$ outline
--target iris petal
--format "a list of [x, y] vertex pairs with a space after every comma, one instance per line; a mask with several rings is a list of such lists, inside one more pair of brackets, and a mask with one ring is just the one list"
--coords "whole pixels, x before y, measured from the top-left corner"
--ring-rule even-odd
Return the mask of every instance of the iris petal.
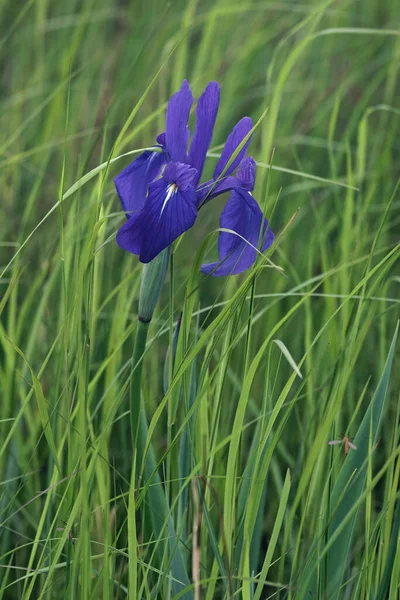
[[188, 82], [184, 79], [180, 91], [174, 94], [168, 102], [166, 120], [166, 130], [165, 139], [166, 147], [172, 161], [184, 163], [186, 160], [187, 147], [190, 135], [189, 129], [187, 125], [190, 111], [193, 101], [193, 97]]
[[193, 184], [197, 176], [197, 170], [184, 163], [175, 162], [171, 163], [168, 163], [164, 171], [163, 175], [163, 179], [168, 183], [172, 183], [176, 184], [181, 191], [185, 191], [188, 187], [188, 186]]
[[256, 169], [256, 164], [254, 160], [251, 156], [247, 156], [249, 157], [244, 157], [239, 166], [236, 175], [240, 183], [240, 187], [249, 191], [253, 190], [255, 185]]
[[235, 175], [231, 175], [227, 177], [223, 177], [216, 181], [210, 180], [201, 185], [196, 192], [197, 196], [196, 200], [199, 207], [200, 207], [206, 199], [207, 202], [223, 193], [237, 188], [251, 191], [254, 189], [255, 179], [256, 164], [253, 158], [249, 156], [244, 158], [241, 162]]
[[[236, 125], [228, 137], [221, 155], [214, 172], [214, 179], [217, 179], [221, 175], [233, 154], [245, 137], [250, 131], [252, 128], [252, 120], [248, 117], [244, 117]], [[250, 136], [236, 157], [232, 162], [224, 174], [226, 176], [231, 174], [236, 168], [244, 157], [251, 138]]]
[[211, 142], [219, 104], [220, 88], [217, 82], [210, 82], [203, 93], [199, 98], [196, 110], [196, 124], [194, 133], [188, 155], [188, 163], [198, 170], [198, 177], [195, 183], [196, 186], [200, 179], [203, 169], [207, 151]]
[[149, 192], [145, 205], [142, 211], [127, 221], [119, 230], [117, 236], [117, 243], [124, 249], [139, 256], [141, 262], [148, 263], [183, 233], [194, 225], [197, 214], [195, 202], [195, 188], [189, 184], [185, 190], [180, 190], [176, 184], [167, 183], [163, 178], [150, 185]]
[[219, 261], [202, 265], [201, 272], [215, 276], [225, 276], [242, 272], [248, 269], [255, 262], [257, 254], [256, 249], [259, 245], [261, 226], [263, 243], [261, 251], [265, 250], [273, 243], [274, 235], [268, 227], [268, 222], [264, 217], [257, 203], [249, 192], [236, 189], [231, 195], [221, 215], [219, 227], [233, 231], [240, 235], [220, 231], [218, 242]]
[[116, 240], [119, 246], [123, 249], [133, 254], [140, 255], [141, 245], [140, 225], [138, 228], [138, 220], [140, 224], [140, 217], [142, 213], [141, 211], [130, 218], [122, 225], [118, 231], [116, 236]]
[[163, 153], [149, 151], [145, 151], [134, 161], [123, 170], [114, 180], [116, 188], [123, 209], [129, 218], [134, 213], [141, 210], [145, 202], [147, 191], [149, 184], [157, 178], [166, 159]]
[[159, 134], [156, 139], [157, 143], [161, 145], [162, 147], [166, 147], [166, 135], [164, 131], [163, 133]]

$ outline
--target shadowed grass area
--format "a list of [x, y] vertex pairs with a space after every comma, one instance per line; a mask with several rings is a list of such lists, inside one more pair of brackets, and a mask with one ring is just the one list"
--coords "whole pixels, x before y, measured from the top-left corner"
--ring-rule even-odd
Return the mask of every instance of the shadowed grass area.
[[[18, 3], [0, 2], [0, 192], [0, 599], [119, 599], [192, 598], [397, 600], [399, 593], [400, 569], [399, 451], [400, 421], [398, 350], [400, 225], [400, 28], [398, 3], [390, 0], [285, 2], [84, 0], [77, 2], [34, 0]], [[209, 203], [191, 230], [175, 246], [166, 283], [147, 336], [141, 386], [151, 442], [168, 503], [162, 534], [149, 534], [156, 478], [149, 479], [142, 455], [131, 451], [129, 396], [142, 264], [116, 246], [115, 234], [124, 220], [112, 178], [165, 129], [165, 104], [186, 77], [196, 96], [215, 78], [221, 85], [220, 111], [204, 174], [210, 176], [227, 135], [241, 116], [263, 117], [249, 147], [258, 164], [255, 194], [278, 238], [274, 248], [246, 274], [219, 279], [199, 274], [200, 263], [216, 259], [218, 218], [227, 197]], [[178, 552], [183, 556], [190, 586], [179, 594]], [[327, 443], [347, 436], [358, 446], [355, 450]], [[180, 543], [171, 543], [173, 526]], [[180, 316], [179, 337], [173, 335]]]

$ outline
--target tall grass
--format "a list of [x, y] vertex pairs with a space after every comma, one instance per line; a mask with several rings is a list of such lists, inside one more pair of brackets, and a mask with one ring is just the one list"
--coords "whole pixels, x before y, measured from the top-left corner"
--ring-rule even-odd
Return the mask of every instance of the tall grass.
[[[307, 3], [211, 0], [124, 2], [105, 0], [4, 2], [0, 4], [1, 25], [0, 158], [0, 396], [0, 599], [243, 598], [247, 599], [398, 599], [400, 578], [399, 441], [400, 412], [397, 325], [399, 315], [400, 33], [397, 1], [382, 0]], [[141, 266], [135, 257], [123, 253], [113, 239], [123, 217], [113, 186], [113, 177], [164, 128], [165, 103], [186, 76], [197, 95], [211, 79], [221, 82], [221, 108], [206, 169], [211, 172], [227, 134], [240, 116], [249, 115], [256, 121], [268, 107], [250, 147], [258, 163], [256, 195], [278, 237], [270, 262], [261, 259], [247, 274], [223, 279], [202, 276], [198, 270], [204, 256], [215, 257], [220, 199], [209, 204], [194, 227], [175, 248], [166, 284], [148, 335], [143, 362], [142, 397], [149, 423], [148, 448], [152, 446], [169, 511], [162, 534], [148, 536], [154, 477], [130, 478], [143, 472], [142, 458], [131, 450], [129, 396]], [[190, 586], [180, 588], [175, 556], [182, 552]], [[327, 444], [346, 435], [355, 441], [357, 451]], [[172, 523], [179, 540], [168, 545]], [[182, 313], [179, 335], [175, 326]]]

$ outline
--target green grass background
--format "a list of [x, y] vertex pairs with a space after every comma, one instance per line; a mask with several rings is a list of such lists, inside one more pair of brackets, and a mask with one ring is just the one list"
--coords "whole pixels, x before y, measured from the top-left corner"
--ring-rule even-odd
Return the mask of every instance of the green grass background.
[[[311, 2], [114, 0], [33, 0], [17, 2], [0, 1], [0, 198], [0, 599], [150, 599], [159, 598], [398, 599], [400, 574], [399, 449], [399, 369], [396, 327], [399, 316], [400, 148], [400, 9], [397, 0]], [[255, 194], [279, 239], [269, 256], [278, 269], [263, 259], [246, 275], [220, 279], [198, 274], [201, 251], [215, 258], [218, 220], [225, 198], [210, 203], [176, 249], [148, 339], [142, 388], [154, 448], [191, 586], [178, 593], [167, 524], [162, 536], [145, 536], [151, 507], [146, 490], [151, 481], [130, 486], [132, 462], [128, 395], [141, 265], [117, 246], [114, 235], [124, 219], [111, 180], [133, 158], [121, 154], [150, 146], [164, 127], [166, 101], [187, 77], [197, 97], [209, 80], [218, 79], [222, 89], [220, 110], [205, 174], [210, 174], [227, 134], [239, 118], [248, 114], [255, 121], [269, 108], [252, 138], [251, 151], [258, 164]], [[345, 456], [343, 448], [327, 444], [348, 434], [359, 448]], [[182, 309], [184, 314], [173, 365], [170, 351], [175, 323]]]

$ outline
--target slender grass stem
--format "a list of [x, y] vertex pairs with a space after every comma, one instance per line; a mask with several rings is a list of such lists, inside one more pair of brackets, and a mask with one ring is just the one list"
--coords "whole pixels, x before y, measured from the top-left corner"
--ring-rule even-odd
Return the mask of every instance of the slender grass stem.
[[[138, 320], [133, 355], [132, 373], [130, 387], [130, 415], [132, 438], [132, 449], [137, 461], [133, 461], [133, 470], [138, 466], [137, 474], [130, 479], [137, 482], [138, 490], [142, 485], [148, 485], [146, 502], [150, 508], [150, 522], [151, 530], [148, 530], [148, 519], [146, 535], [147, 539], [158, 542], [158, 549], [157, 554], [162, 567], [167, 555], [174, 578], [172, 584], [174, 594], [181, 592], [189, 584], [189, 580], [180, 544], [175, 532], [175, 528], [159, 472], [154, 452], [150, 443], [145, 454], [145, 450], [148, 436], [148, 426], [146, 414], [141, 394], [141, 385], [143, 370], [143, 361], [149, 327], [149, 323]], [[193, 596], [189, 592], [180, 597], [189, 600]], [[163, 538], [168, 541], [168, 553], [163, 542]]]

